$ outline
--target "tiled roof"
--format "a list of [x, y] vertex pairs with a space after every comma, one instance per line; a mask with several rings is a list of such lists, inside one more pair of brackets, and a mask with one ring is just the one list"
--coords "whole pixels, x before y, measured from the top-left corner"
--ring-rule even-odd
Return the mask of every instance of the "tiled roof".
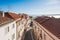
[[13, 13], [9, 13], [9, 14], [12, 18], [16, 20], [20, 18], [21, 17], [17, 14]]
[[2, 17], [0, 14], [0, 26], [1, 26], [8, 23], [13, 21], [13, 19], [6, 17]]
[[20, 17], [27, 19], [28, 14], [27, 16], [27, 14], [22, 14], [22, 16]]
[[19, 19], [20, 17], [21, 19], [20, 15], [19, 15], [15, 13], [9, 12], [4, 12], [8, 15], [10, 15], [8, 16], [15, 20]]
[[45, 17], [41, 18], [43, 17], [37, 17], [35, 20], [39, 23], [45, 28], [55, 35], [56, 37], [60, 38], [60, 19], [54, 18], [53, 17], [51, 18], [52, 17], [48, 18], [50, 17], [44, 18]]
[[[20, 17], [20, 15], [13, 13], [9, 12], [5, 12], [4, 16], [5, 15], [3, 18], [2, 13], [4, 12], [0, 11], [0, 25], [5, 24], [13, 20], [15, 20], [19, 19]], [[18, 20], [18, 21], [19, 21], [20, 20]]]

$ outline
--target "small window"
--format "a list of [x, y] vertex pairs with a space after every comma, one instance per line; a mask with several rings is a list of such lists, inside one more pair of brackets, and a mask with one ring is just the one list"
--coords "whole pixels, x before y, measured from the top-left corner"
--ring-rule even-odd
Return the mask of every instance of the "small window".
[[9, 31], [9, 27], [6, 27], [5, 29], [5, 33], [6, 35]]
[[19, 24], [20, 26], [20, 21]]
[[9, 31], [9, 26], [8, 28], [8, 33]]
[[20, 38], [20, 30], [18, 33], [18, 38]]
[[12, 40], [16, 39], [15, 38], [15, 34], [12, 35]]
[[40, 32], [40, 37], [42, 40], [42, 29]]
[[15, 27], [14, 23], [13, 25], [13, 29]]
[[33, 27], [33, 22], [31, 20], [30, 27]]
[[44, 40], [46, 40], [46, 35], [44, 33]]

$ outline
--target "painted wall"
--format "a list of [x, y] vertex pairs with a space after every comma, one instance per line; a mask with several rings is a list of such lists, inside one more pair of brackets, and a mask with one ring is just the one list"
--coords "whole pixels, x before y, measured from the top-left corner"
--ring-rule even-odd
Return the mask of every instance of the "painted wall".
[[[15, 34], [15, 39], [13, 40], [16, 40], [16, 22], [15, 21], [10, 23], [9, 23], [5, 25], [2, 25], [0, 28], [0, 40], [12, 40], [12, 35]], [[5, 33], [7, 32], [5, 31], [8, 26], [9, 28], [9, 32]], [[14, 23], [14, 27], [13, 29], [13, 25]]]

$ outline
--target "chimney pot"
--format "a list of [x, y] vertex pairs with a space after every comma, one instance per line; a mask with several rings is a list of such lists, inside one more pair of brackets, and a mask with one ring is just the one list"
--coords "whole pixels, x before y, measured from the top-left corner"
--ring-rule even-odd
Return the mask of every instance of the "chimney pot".
[[4, 18], [4, 11], [2, 15]]

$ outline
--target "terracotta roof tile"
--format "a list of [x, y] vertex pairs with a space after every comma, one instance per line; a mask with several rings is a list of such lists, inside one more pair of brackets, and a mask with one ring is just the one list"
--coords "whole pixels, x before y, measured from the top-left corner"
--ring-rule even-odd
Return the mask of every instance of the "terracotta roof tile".
[[22, 16], [20, 17], [27, 19], [28, 14], [27, 16], [27, 14], [22, 14]]
[[17, 14], [13, 13], [9, 13], [9, 14], [12, 18], [16, 20], [20, 18], [21, 17]]
[[[5, 24], [12, 21], [12, 20], [16, 20], [19, 19], [20, 17], [20, 15], [13, 13], [9, 12], [5, 12], [4, 16], [5, 15], [3, 18], [2, 13], [4, 12], [0, 11], [0, 25]], [[20, 20], [18, 20], [18, 21], [19, 21]]]
[[13, 21], [11, 18], [5, 17], [0, 16], [0, 26], [8, 23]]
[[19, 15], [15, 13], [10, 12], [6, 12], [5, 11], [6, 15], [10, 15], [8, 16], [15, 20], [19, 19], [20, 17], [21, 19], [20, 15]]
[[[55, 18], [51, 18], [47, 17], [48, 19], [40, 17], [37, 17], [35, 20], [39, 23], [45, 28], [55, 35], [56, 37], [60, 38], [60, 19]], [[43, 20], [44, 20], [44, 21], [43, 22]]]

